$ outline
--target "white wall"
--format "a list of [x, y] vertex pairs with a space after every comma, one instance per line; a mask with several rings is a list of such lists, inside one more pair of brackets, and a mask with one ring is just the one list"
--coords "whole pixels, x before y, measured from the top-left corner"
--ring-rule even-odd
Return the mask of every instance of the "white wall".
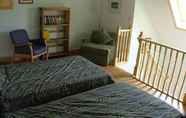
[[[136, 24], [139, 26], [134, 26], [134, 28], [140, 28], [141, 32], [142, 31], [149, 36], [153, 38], [153, 40], [158, 40], [158, 41], [171, 46], [177, 48], [184, 50], [186, 50], [186, 45], [185, 47], [186, 39], [186, 31], [184, 30], [178, 29], [176, 28], [174, 19], [169, 4], [169, 0], [136, 0], [136, 9], [138, 9], [139, 10], [135, 10], [135, 18], [137, 17], [138, 21], [135, 21], [135, 25]], [[140, 17], [141, 15], [141, 19]]]
[[156, 40], [158, 40], [173, 47], [183, 49], [181, 50], [186, 50], [186, 45], [185, 47], [186, 39], [186, 31], [182, 30], [176, 28], [175, 23], [172, 12], [171, 11], [169, 4], [169, 0], [142, 0], [145, 5], [144, 9], [145, 9], [147, 14], [152, 22], [153, 25], [154, 23], [154, 28], [157, 33], [158, 33], [159, 37], [160, 38]]
[[136, 56], [137, 54], [138, 42], [137, 38], [140, 32], [144, 32], [145, 36], [151, 37], [152, 39], [164, 44], [168, 45], [172, 47], [178, 48], [182, 50], [186, 50], [186, 45], [185, 47], [186, 39], [186, 31], [182, 30], [176, 28], [175, 24], [171, 11], [169, 4], [169, 0], [136, 0], [135, 2], [135, 6], [133, 23], [133, 27], [132, 40], [130, 58], [130, 62], [124, 66], [129, 72], [133, 72], [133, 71], [135, 64]]
[[18, 0], [13, 0], [14, 2], [14, 8], [15, 9], [3, 11], [5, 10], [0, 10], [0, 57], [10, 56], [12, 52], [11, 42], [10, 41], [8, 34], [9, 31], [16, 29], [23, 28], [27, 30], [31, 38], [38, 38], [39, 36], [39, 16], [38, 7], [45, 6], [49, 6], [55, 4], [59, 5], [62, 4], [66, 6], [71, 8], [71, 16], [70, 37], [70, 47], [73, 48], [79, 48], [80, 46], [81, 41], [80, 40], [83, 34], [86, 34], [91, 32], [91, 30], [97, 28], [97, 21], [98, 23], [97, 14], [98, 14], [97, 7], [97, 0], [34, 0], [34, 4], [28, 5], [22, 5], [18, 4]]
[[128, 28], [130, 24], [131, 26], [132, 24], [133, 15], [134, 9], [134, 4], [135, 0], [121, 0], [121, 10], [120, 12], [116, 12], [116, 13], [111, 11], [109, 1], [111, 0], [102, 0], [98, 1], [100, 2], [100, 14], [99, 14], [100, 16], [99, 21], [100, 19], [100, 23], [102, 26], [103, 27], [109, 31], [117, 31], [117, 27], [120, 26], [122, 26], [124, 28]]
[[[131, 46], [130, 51], [129, 62], [121, 66], [127, 71], [131, 73], [133, 73], [135, 67], [137, 54], [138, 48], [139, 42], [138, 44], [138, 39], [137, 39], [140, 33], [140, 32], [144, 32], [144, 35], [152, 38], [153, 39], [160, 39], [158, 34], [154, 26], [156, 26], [155, 25], [151, 19], [151, 17], [154, 17], [150, 14], [148, 14], [148, 10], [150, 9], [146, 9], [146, 6], [149, 5], [150, 8], [150, 5], [153, 9], [153, 3], [151, 3], [153, 0], [136, 0], [135, 3], [134, 16], [133, 20], [133, 24], [132, 29], [133, 29], [132, 33]], [[145, 3], [149, 1], [152, 1], [148, 3], [150, 3], [151, 4], [147, 4]], [[155, 0], [154, 2], [156, 2]]]

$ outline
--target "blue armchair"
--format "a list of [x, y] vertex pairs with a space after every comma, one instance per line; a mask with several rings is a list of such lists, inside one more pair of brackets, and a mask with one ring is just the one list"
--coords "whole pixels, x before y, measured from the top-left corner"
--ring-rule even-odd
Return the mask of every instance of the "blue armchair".
[[19, 29], [21, 30], [17, 30], [10, 32], [10, 37], [14, 45], [14, 51], [13, 55], [12, 62], [14, 62], [16, 56], [28, 58], [31, 58], [31, 62], [33, 62], [35, 58], [39, 57], [40, 56], [44, 56], [44, 55], [46, 56], [46, 60], [48, 60], [48, 49], [46, 44], [44, 40], [40, 39], [34, 40], [30, 40], [27, 33], [24, 29]]

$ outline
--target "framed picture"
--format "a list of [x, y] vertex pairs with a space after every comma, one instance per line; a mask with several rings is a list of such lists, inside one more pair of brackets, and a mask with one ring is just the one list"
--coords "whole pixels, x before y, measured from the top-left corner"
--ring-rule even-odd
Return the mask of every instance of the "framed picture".
[[13, 5], [12, 0], [0, 0], [0, 9], [2, 10], [6, 10], [14, 8], [13, 7]]
[[19, 0], [19, 4], [33, 4], [33, 0]]
[[120, 12], [121, 10], [121, 0], [109, 0], [109, 5], [112, 12]]

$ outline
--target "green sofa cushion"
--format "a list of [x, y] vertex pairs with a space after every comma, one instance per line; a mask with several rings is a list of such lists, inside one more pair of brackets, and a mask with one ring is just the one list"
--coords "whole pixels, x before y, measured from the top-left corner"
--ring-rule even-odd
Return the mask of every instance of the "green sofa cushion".
[[91, 38], [91, 42], [98, 44], [103, 44], [104, 43], [104, 39], [105, 37], [103, 33], [100, 31], [96, 30], [92, 32]]
[[113, 41], [113, 39], [110, 35], [106, 30], [101, 31], [97, 30], [96, 30], [92, 32], [91, 38], [91, 42], [95, 43], [96, 44], [103, 44], [107, 45], [112, 43]]
[[107, 45], [112, 43], [113, 41], [113, 39], [110, 35], [106, 30], [103, 30], [104, 37], [103, 41], [104, 40], [103, 44]]

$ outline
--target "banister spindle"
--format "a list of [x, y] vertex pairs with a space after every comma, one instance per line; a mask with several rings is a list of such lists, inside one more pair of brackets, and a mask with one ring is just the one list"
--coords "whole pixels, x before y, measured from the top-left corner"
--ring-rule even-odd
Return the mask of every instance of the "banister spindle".
[[121, 33], [119, 40], [119, 49], [118, 53], [119, 57], [118, 56], [119, 61], [118, 59], [119, 63], [121, 60], [121, 51], [122, 43], [123, 33], [121, 31], [120, 35]]
[[148, 82], [146, 83], [150, 83], [151, 78], [150, 80], [150, 78], [153, 70], [154, 64], [154, 60], [153, 60], [156, 56], [157, 45], [155, 43], [154, 45], [154, 50], [152, 58], [151, 56], [151, 61], [152, 61], [150, 69], [150, 73], [148, 77]]
[[179, 69], [179, 71], [175, 85], [173, 92], [173, 96], [175, 96], [177, 85], [178, 87], [178, 82], [180, 78], [182, 70], [184, 60], [185, 56], [185, 55], [186, 54], [182, 53], [181, 65]]
[[119, 52], [118, 54], [119, 50], [119, 40], [121, 35], [120, 30], [121, 28], [119, 26], [117, 33], [118, 37], [117, 35], [116, 44], [116, 49], [114, 59], [114, 67], [116, 65], [118, 61], [118, 58], [119, 54], [118, 56]]
[[143, 46], [145, 47], [141, 48], [144, 50], [141, 50], [145, 52], [142, 52], [142, 59], [141, 66], [139, 79], [141, 80], [142, 75], [143, 71], [143, 67], [145, 62], [146, 52], [146, 43], [145, 41]]
[[125, 50], [126, 46], [126, 42], [127, 38], [126, 40], [127, 36], [127, 32], [122, 33], [124, 34], [124, 35], [122, 39], [123, 39], [122, 44], [122, 49], [120, 50], [122, 50], [121, 54], [122, 52], [121, 61], [121, 62], [125, 62], [124, 57], [125, 59], [126, 48]]
[[169, 58], [168, 65], [165, 76], [165, 80], [163, 82], [163, 86], [162, 90], [164, 93], [165, 89], [165, 86], [167, 79], [170, 68], [171, 61], [172, 57], [173, 50], [171, 49]]
[[138, 70], [140, 62], [141, 53], [142, 45], [142, 40], [140, 39], [141, 37], [140, 38], [141, 34], [138, 39], [139, 41], [138, 53], [137, 54], [136, 63], [133, 74], [137, 79]]
[[129, 52], [131, 39], [131, 28], [130, 31], [128, 33], [128, 39], [127, 37], [128, 40], [126, 46], [127, 44], [126, 48], [127, 46], [126, 52], [125, 61], [127, 62], [129, 57], [127, 56], [129, 56]]
[[152, 86], [154, 87], [155, 82], [158, 70], [159, 63], [161, 54], [161, 51], [162, 47], [160, 45], [159, 50], [158, 59], [155, 70], [155, 73], [153, 77], [153, 81]]
[[178, 97], [180, 99], [181, 99], [181, 95], [185, 84], [186, 78], [186, 71], [185, 73], [181, 87]]
[[120, 32], [120, 35], [118, 47], [119, 51], [118, 49], [118, 60], [120, 63], [121, 59], [121, 45], [122, 47], [121, 43], [122, 45], [122, 40], [121, 40], [123, 36], [123, 34], [124, 33]]
[[159, 88], [162, 76], [165, 64], [165, 61], [167, 53], [167, 48], [165, 47], [164, 55], [163, 59], [163, 63], [162, 68], [160, 74], [160, 76], [158, 80], [158, 84], [157, 88]]
[[149, 46], [147, 53], [148, 51], [147, 55], [148, 55], [145, 68], [145, 73], [143, 77], [143, 81], [145, 82], [146, 74], [147, 74], [147, 70], [149, 62], [150, 55], [152, 43], [150, 41], [148, 48]]
[[168, 86], [168, 90], [167, 94], [169, 94], [171, 86], [175, 72], [176, 64], [177, 66], [178, 54], [178, 50], [176, 53], [175, 61], [172, 74], [171, 77], [171, 79]]
[[125, 51], [123, 59], [124, 62], [127, 62], [127, 57], [128, 53], [127, 49], [128, 51], [128, 46], [129, 44], [128, 43], [130, 38], [129, 37], [129, 32], [126, 32], [126, 36], [127, 34], [125, 41], [125, 49], [124, 53]]

